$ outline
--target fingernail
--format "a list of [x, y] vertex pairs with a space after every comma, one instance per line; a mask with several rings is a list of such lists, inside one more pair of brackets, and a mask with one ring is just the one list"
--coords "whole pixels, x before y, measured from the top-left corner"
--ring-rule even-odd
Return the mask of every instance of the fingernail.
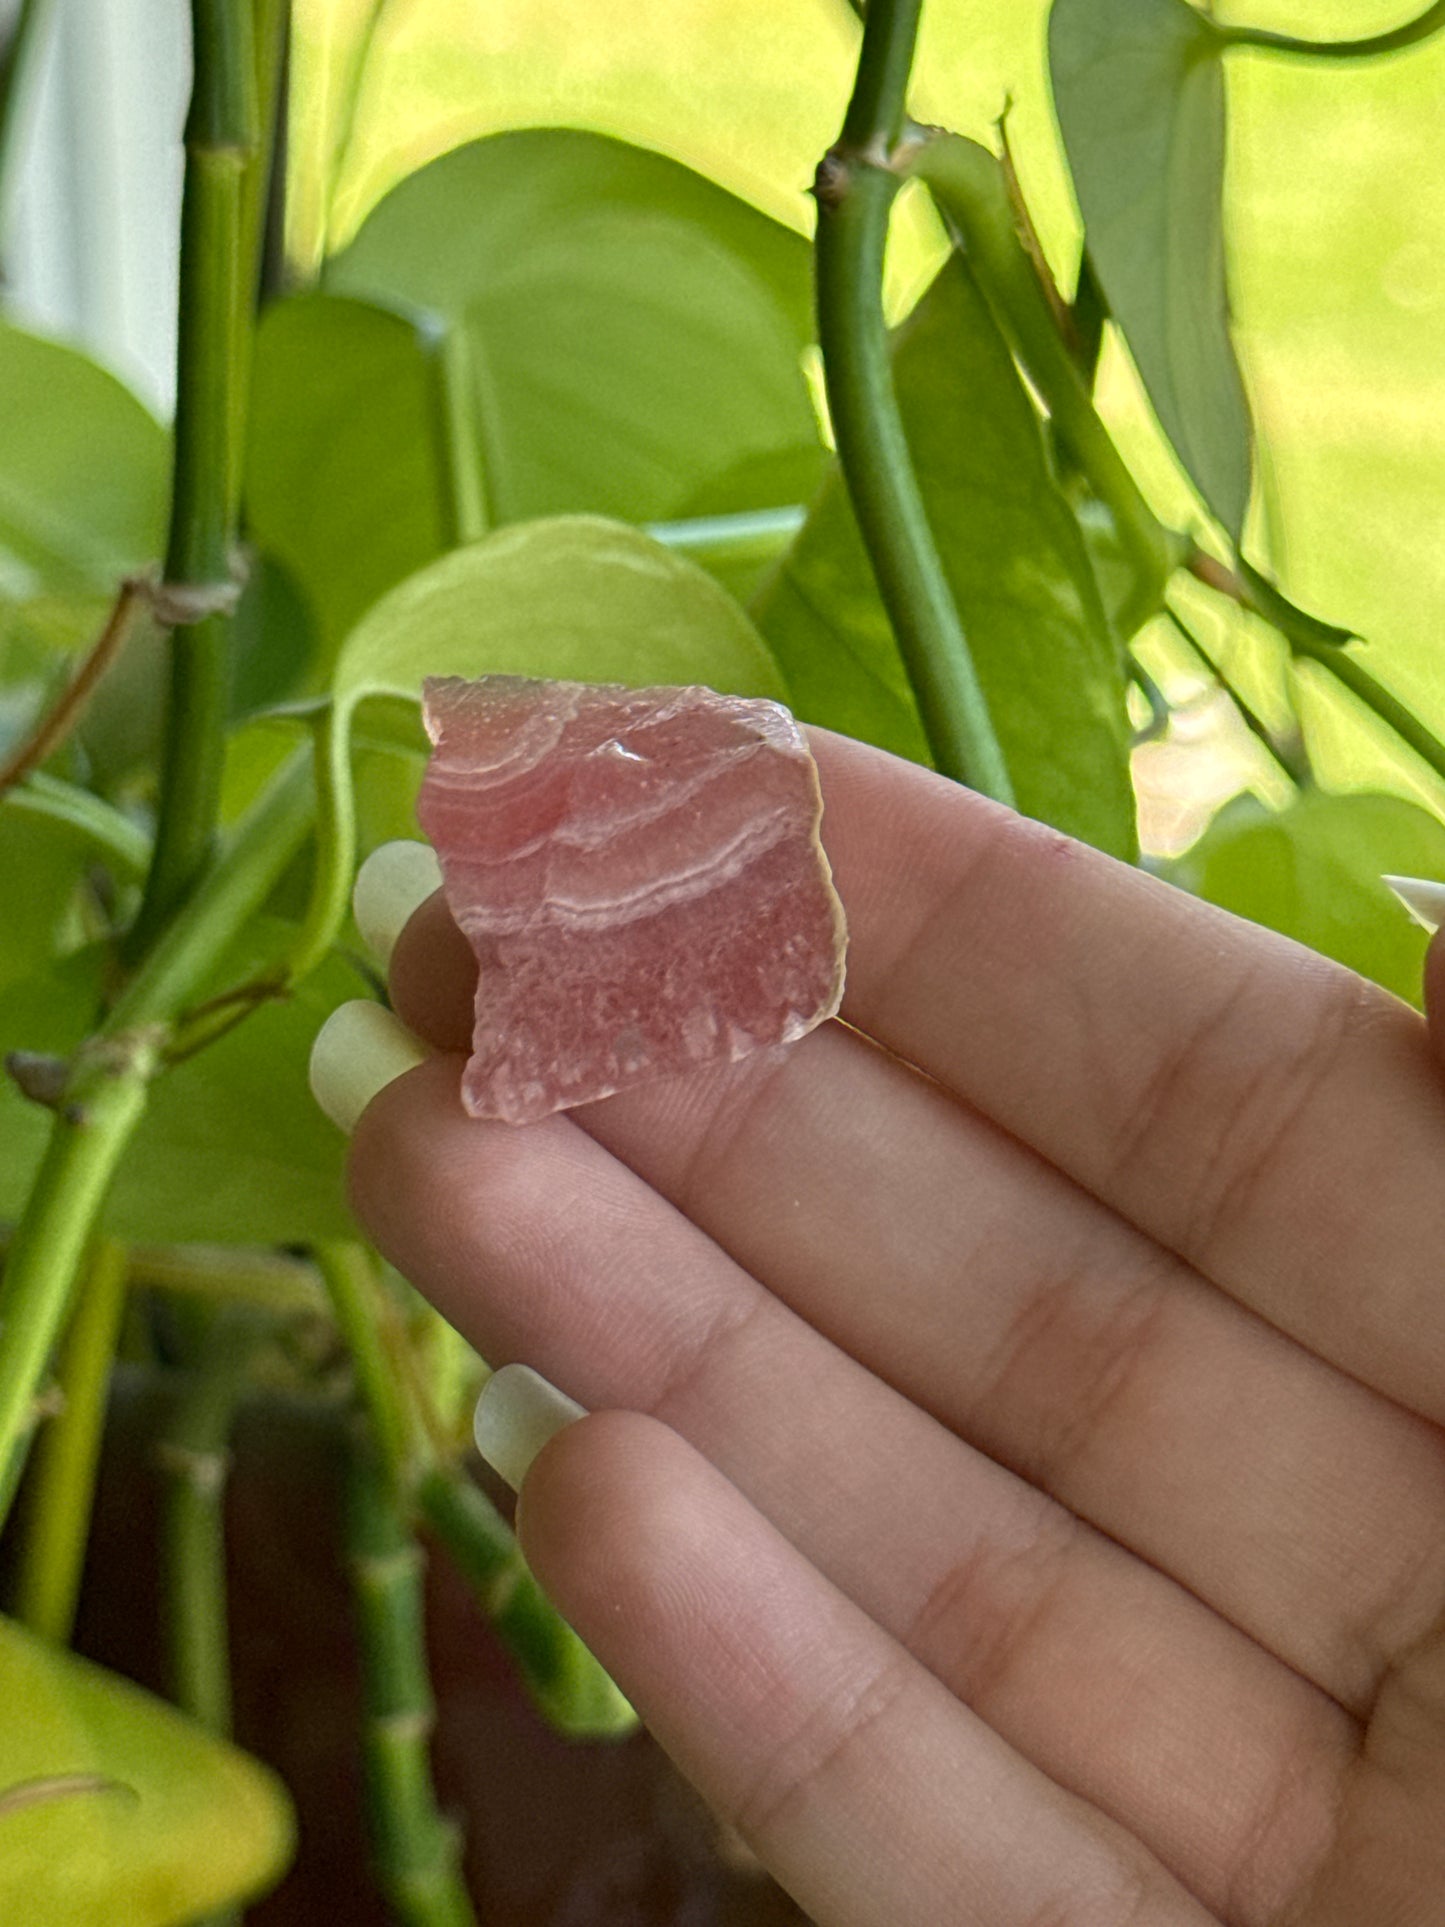
[[1445, 882], [1391, 875], [1386, 875], [1381, 878], [1420, 925], [1433, 933], [1445, 922]]
[[474, 1436], [480, 1454], [514, 1491], [520, 1491], [525, 1475], [539, 1452], [555, 1434], [586, 1414], [586, 1409], [525, 1364], [511, 1364], [498, 1369], [484, 1386], [475, 1411]]
[[382, 1088], [427, 1058], [424, 1048], [390, 1011], [374, 1001], [357, 1000], [337, 1006], [321, 1027], [313, 1044], [309, 1066], [310, 1088], [322, 1110], [348, 1136], [370, 1101]]
[[352, 893], [353, 914], [364, 941], [377, 960], [385, 967], [400, 933], [415, 909], [442, 885], [440, 865], [432, 846], [415, 840], [398, 840], [381, 845], [368, 856], [358, 870]]

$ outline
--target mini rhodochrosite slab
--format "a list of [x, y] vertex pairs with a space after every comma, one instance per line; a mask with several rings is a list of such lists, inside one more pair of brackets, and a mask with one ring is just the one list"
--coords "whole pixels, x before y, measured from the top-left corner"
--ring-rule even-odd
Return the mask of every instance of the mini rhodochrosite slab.
[[817, 770], [802, 730], [782, 705], [690, 687], [643, 688], [493, 677], [428, 679], [424, 692], [424, 720], [434, 748], [417, 804], [419, 821], [439, 854], [447, 902], [480, 964], [472, 1053], [463, 1079], [463, 1102], [472, 1115], [521, 1124], [669, 1074], [792, 1042], [837, 1012], [842, 993], [847, 930], [820, 837], [822, 806]]

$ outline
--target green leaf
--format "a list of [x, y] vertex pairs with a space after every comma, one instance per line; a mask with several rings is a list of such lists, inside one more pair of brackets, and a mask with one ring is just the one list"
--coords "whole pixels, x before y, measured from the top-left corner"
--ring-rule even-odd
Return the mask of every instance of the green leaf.
[[[356, 1235], [343, 1195], [344, 1142], [314, 1105], [306, 1075], [310, 1046], [320, 1025], [337, 1003], [367, 993], [369, 982], [339, 958], [331, 958], [291, 996], [257, 1008], [239, 1027], [160, 1079], [106, 1207], [105, 1225], [112, 1235], [137, 1242], [296, 1243]], [[0, 1054], [15, 1049], [68, 1055], [90, 1030], [106, 966], [103, 951], [92, 948], [0, 989]], [[17, 1218], [49, 1132], [50, 1116], [6, 1079], [0, 1086], [0, 1218]], [[291, 927], [263, 917], [217, 971], [209, 992], [241, 983], [289, 946]]]
[[[986, 304], [961, 260], [953, 259], [896, 337], [894, 370], [899, 399], [924, 498], [1023, 811], [1124, 857], [1136, 848], [1122, 664], [1109, 636], [1082, 538], [1048, 467], [1037, 418]], [[832, 476], [783, 564], [760, 593], [754, 611], [789, 683], [800, 715], [923, 762], [928, 754], [904, 672], [840, 478]]]
[[328, 663], [348, 630], [381, 593], [440, 554], [448, 544], [437, 442], [435, 368], [415, 324], [393, 312], [338, 296], [308, 293], [275, 303], [264, 314], [257, 335], [246, 476], [247, 523], [256, 542], [289, 571], [309, 601], [321, 629]]
[[1231, 338], [1223, 221], [1226, 116], [1221, 33], [1185, 0], [1054, 0], [1049, 22], [1049, 54], [1055, 106], [1086, 232], [1088, 254], [1114, 321], [1123, 333], [1162, 428], [1204, 501], [1237, 542], [1240, 538], [1251, 488], [1252, 432], [1244, 389]]
[[17, 599], [48, 593], [113, 592], [121, 576], [157, 558], [162, 544], [169, 486], [168, 436], [123, 384], [77, 351], [0, 323], [0, 595]]
[[1277, 815], [1261, 815], [1257, 805], [1227, 810], [1169, 872], [1174, 880], [1204, 898], [1264, 926], [1277, 930], [1344, 964], [1418, 1006], [1421, 1000], [1421, 970], [1428, 939], [1381, 881], [1382, 873], [1445, 877], [1445, 825], [1419, 807], [1396, 797], [1364, 793], [1334, 795], [1317, 792], [1305, 795]]
[[9, 1621], [0, 1618], [0, 1692], [7, 1714], [0, 1726], [0, 1918], [33, 1927], [183, 1927], [201, 1915], [259, 1893], [273, 1883], [291, 1859], [295, 1824], [285, 1790], [267, 1769], [235, 1748], [218, 1741], [130, 1682], [34, 1638]]
[[803, 239], [672, 160], [594, 134], [549, 130], [504, 134], [456, 149], [401, 183], [371, 215], [350, 248], [327, 266], [327, 288], [426, 314], [451, 332], [445, 357], [465, 444], [460, 460], [477, 462], [484, 520], [492, 525], [578, 509], [641, 521], [678, 517], [708, 479], [747, 460], [818, 441], [798, 356], [812, 336], [809, 249]]
[[424, 676], [499, 673], [641, 685], [700, 683], [729, 692], [783, 697], [783, 686], [768, 650], [736, 603], [704, 571], [629, 527], [594, 517], [570, 515], [505, 529], [440, 560], [391, 591], [351, 634], [338, 659], [333, 686], [338, 712], [345, 715], [367, 695], [394, 695], [417, 701]]
[[4, 881], [4, 915], [0, 919], [0, 987], [41, 967], [57, 950], [81, 940], [75, 908], [79, 885], [93, 866], [104, 863], [117, 878], [134, 880], [148, 850], [147, 838], [130, 821], [87, 792], [39, 775], [0, 801], [0, 876]]

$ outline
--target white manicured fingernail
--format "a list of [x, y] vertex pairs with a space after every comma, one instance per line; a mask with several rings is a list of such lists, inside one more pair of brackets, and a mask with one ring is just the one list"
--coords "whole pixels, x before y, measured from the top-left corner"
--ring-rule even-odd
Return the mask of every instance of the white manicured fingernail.
[[337, 1006], [322, 1026], [313, 1044], [309, 1067], [310, 1090], [327, 1116], [348, 1136], [372, 1098], [385, 1086], [426, 1059], [428, 1053], [397, 1017], [378, 1003], [360, 999]]
[[1382, 880], [1400, 900], [1416, 921], [1433, 934], [1445, 922], [1445, 882], [1391, 875], [1384, 875]]
[[400, 933], [414, 911], [442, 885], [440, 865], [432, 846], [415, 840], [398, 840], [381, 845], [368, 856], [359, 869], [353, 886], [352, 909], [361, 935], [376, 959], [385, 967]]
[[526, 1473], [543, 1446], [560, 1430], [586, 1414], [586, 1409], [525, 1364], [509, 1364], [495, 1372], [484, 1387], [476, 1407], [474, 1433], [479, 1453], [514, 1490], [519, 1492]]

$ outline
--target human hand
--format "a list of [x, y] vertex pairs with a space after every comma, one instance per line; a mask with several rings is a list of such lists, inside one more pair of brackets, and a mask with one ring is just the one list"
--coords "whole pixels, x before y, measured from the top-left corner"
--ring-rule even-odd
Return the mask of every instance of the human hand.
[[684, 1770], [822, 1927], [1121, 1927], [1190, 1922], [1382, 1927], [1445, 1919], [1445, 1097], [1420, 1018], [1338, 967], [878, 752], [820, 735], [825, 837], [852, 929], [845, 1014], [783, 1055], [635, 1090], [522, 1131], [468, 1119], [457, 1101], [476, 967], [438, 896], [411, 918], [392, 958], [396, 1010], [440, 1054], [380, 1090], [359, 1120], [350, 1170], [356, 1210], [382, 1249], [496, 1365], [522, 1359], [594, 1410], [547, 1443], [524, 1481], [518, 1529], [536, 1574]]

